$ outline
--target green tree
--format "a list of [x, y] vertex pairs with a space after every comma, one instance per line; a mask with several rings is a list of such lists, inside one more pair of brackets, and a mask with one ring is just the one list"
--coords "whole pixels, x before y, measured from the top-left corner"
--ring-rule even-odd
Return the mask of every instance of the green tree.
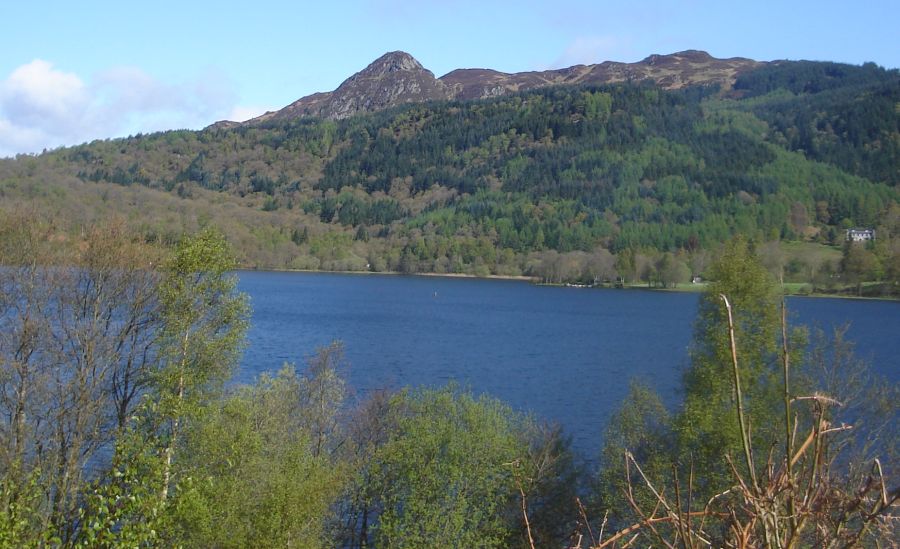
[[528, 517], [528, 524], [526, 528], [520, 509], [518, 534], [519, 544], [524, 547], [529, 545], [529, 540], [533, 540], [535, 547], [547, 547], [557, 545], [571, 536], [580, 513], [577, 505], [578, 483], [581, 479], [581, 468], [571, 447], [571, 439], [562, 433], [560, 426], [532, 424], [524, 430], [528, 441], [527, 454], [515, 464], [513, 471], [516, 488], [521, 489], [519, 503], [524, 506]]
[[[735, 395], [727, 312], [722, 297], [726, 295], [733, 308], [737, 351], [746, 412], [755, 440], [768, 448], [781, 433], [774, 431], [783, 396], [777, 369], [780, 345], [780, 319], [776, 286], [749, 243], [740, 236], [725, 245], [718, 258], [706, 271], [712, 281], [701, 298], [691, 349], [691, 363], [683, 378], [684, 403], [681, 411], [669, 420], [657, 396], [642, 386], [633, 386], [629, 398], [611, 422], [601, 459], [600, 494], [602, 505], [621, 517], [638, 518], [628, 513], [628, 504], [620, 498], [625, 483], [636, 479], [624, 477], [624, 451], [628, 449], [653, 477], [658, 487], [671, 487], [673, 470], [679, 471], [683, 480], [694, 471], [694, 487], [699, 498], [707, 497], [731, 481], [731, 470], [725, 457], [731, 456], [740, 469], [743, 445], [740, 426], [735, 413]], [[645, 504], [652, 500], [638, 481], [635, 496]]]
[[684, 377], [684, 408], [675, 420], [680, 456], [685, 460], [693, 460], [695, 469], [706, 475], [698, 484], [702, 496], [708, 490], [727, 484], [731, 474], [724, 456], [740, 456], [742, 451], [739, 424], [735, 416], [735, 394], [732, 371], [732, 356], [728, 330], [728, 316], [721, 296], [726, 296], [734, 310], [734, 329], [741, 376], [748, 417], [756, 440], [773, 442], [773, 418], [777, 417], [781, 397], [777, 366], [780, 335], [780, 319], [776, 286], [769, 273], [757, 258], [751, 245], [740, 236], [725, 245], [719, 258], [707, 271], [711, 282], [701, 298], [691, 350], [691, 363]]
[[206, 407], [203, 414], [185, 430], [183, 446], [177, 466], [180, 479], [169, 506], [166, 531], [163, 535], [166, 544], [193, 547], [329, 547], [324, 530], [330, 507], [340, 493], [345, 471], [343, 466], [333, 463], [324, 455], [317, 455], [315, 436], [305, 421], [306, 404], [297, 399], [305, 380], [290, 367], [285, 367], [274, 377], [262, 376], [256, 385], [239, 389], [233, 394]]
[[[843, 339], [842, 329], [828, 342], [819, 333], [799, 375], [795, 372], [798, 357], [787, 349], [799, 342], [795, 339], [781, 348], [781, 411], [776, 401], [768, 401], [768, 417], [755, 415], [767, 433], [763, 438], [750, 434], [751, 414], [743, 413], [745, 404], [752, 404], [754, 396], [743, 390], [749, 372], [740, 363], [733, 334], [733, 307], [726, 301], [727, 320], [732, 356], [734, 397], [732, 419], [722, 416], [722, 429], [725, 433], [737, 423], [743, 452], [727, 446], [718, 450], [730, 459], [730, 478], [722, 479], [721, 463], [703, 463], [691, 458], [686, 465], [681, 443], [665, 450], [664, 443], [669, 435], [664, 427], [646, 439], [648, 420], [665, 415], [653, 396], [634, 390], [622, 411], [614, 418], [606, 447], [625, 454], [631, 468], [610, 478], [626, 496], [608, 503], [615, 517], [626, 504], [632, 515], [608, 541], [628, 535], [631, 542], [643, 535], [666, 546], [708, 546], [771, 547], [879, 546], [896, 535], [884, 519], [900, 496], [890, 473], [884, 475], [881, 464], [896, 457], [896, 387], [869, 375]], [[600, 481], [615, 472], [606, 459]], [[765, 463], [754, 463], [753, 453], [768, 455]], [[818, 391], [806, 391], [811, 375]], [[730, 442], [718, 432], [715, 441]], [[638, 449], [638, 456], [627, 451], [629, 447]], [[616, 492], [608, 488], [601, 496]], [[673, 475], [665, 475], [670, 465]], [[853, 421], [852, 429], [844, 420]]]
[[656, 267], [656, 271], [661, 284], [665, 288], [673, 288], [677, 287], [678, 283], [687, 283], [690, 279], [690, 270], [684, 262], [677, 258], [671, 252], [665, 252], [657, 262]]
[[23, 478], [13, 478], [8, 474], [0, 478], [0, 504], [3, 510], [0, 514], [0, 547], [38, 548], [59, 544], [60, 540], [47, 525], [47, 518], [49, 514], [45, 489], [39, 470], [33, 470]]
[[629, 483], [636, 488], [636, 498], [643, 504], [653, 503], [655, 499], [647, 490], [633, 469], [626, 469], [625, 452], [630, 452], [645, 471], [655, 479], [667, 479], [670, 475], [673, 456], [671, 450], [673, 439], [671, 416], [656, 392], [646, 385], [632, 380], [628, 396], [619, 409], [610, 419], [603, 436], [604, 442], [598, 465], [598, 474], [595, 480], [595, 495], [592, 507], [609, 513], [613, 525], [623, 527], [640, 520], [622, 499]]
[[313, 455], [317, 457], [333, 450], [337, 442], [336, 435], [339, 430], [339, 418], [346, 396], [346, 383], [339, 370], [346, 367], [342, 343], [336, 341], [328, 346], [319, 348], [316, 354], [307, 360], [307, 371], [300, 380], [295, 397], [299, 403], [298, 413], [302, 419], [311, 439]]
[[[189, 481], [181, 477], [173, 481], [173, 471], [179, 470], [176, 458], [182, 454], [184, 430], [200, 417], [218, 388], [230, 375], [239, 355], [248, 314], [246, 298], [235, 290], [235, 278], [230, 273], [234, 264], [223, 236], [211, 228], [183, 239], [163, 266], [162, 280], [156, 288], [159, 320], [151, 354], [159, 359], [160, 367], [149, 378], [142, 405], [129, 416], [119, 433], [111, 466], [91, 487], [80, 510], [82, 527], [75, 542], [81, 546], [130, 546], [159, 543], [162, 531], [171, 529], [169, 518], [173, 505], [170, 489]], [[180, 495], [176, 489], [176, 503], [181, 504]]]
[[73, 545], [80, 548], [109, 547], [146, 547], [160, 544], [162, 532], [166, 530], [166, 502], [160, 496], [159, 488], [162, 484], [165, 467], [165, 456], [160, 453], [157, 425], [158, 417], [156, 403], [146, 398], [135, 412], [116, 440], [114, 454], [110, 466], [89, 488], [79, 510], [81, 527], [76, 536]]
[[[86, 482], [92, 475], [85, 465], [104, 455], [103, 448], [116, 438], [156, 368], [154, 340], [158, 329], [156, 295], [158, 277], [151, 267], [159, 251], [133, 239], [120, 222], [85, 228], [75, 247], [54, 240], [55, 226], [33, 217], [0, 221], [0, 263], [7, 265], [0, 272], [0, 418], [0, 482], [10, 488], [9, 495], [32, 493], [21, 482], [38, 482], [47, 501], [35, 509], [47, 514], [29, 528], [36, 532], [51, 531], [68, 543], [77, 527], [78, 509]], [[23, 502], [14, 499], [4, 502], [10, 509], [22, 508]]]
[[378, 477], [373, 480], [382, 508], [375, 531], [378, 547], [507, 547], [516, 519], [508, 510], [517, 500], [513, 465], [527, 454], [520, 430], [523, 419], [497, 400], [486, 397], [477, 398], [450, 388], [402, 392], [392, 400], [392, 414], [396, 414], [396, 426], [387, 442], [377, 450], [375, 460]]
[[615, 268], [622, 280], [623, 284], [628, 284], [629, 280], [633, 280], [637, 277], [635, 259], [635, 253], [631, 248], [620, 251], [617, 255]]
[[195, 415], [206, 398], [229, 377], [239, 358], [243, 343], [249, 310], [246, 296], [236, 291], [236, 278], [231, 273], [236, 265], [224, 236], [214, 229], [206, 229], [195, 236], [182, 239], [164, 268], [165, 278], [159, 290], [163, 325], [160, 335], [161, 348], [164, 364], [155, 380], [153, 389], [159, 402], [159, 412], [164, 419], [162, 436], [165, 440], [165, 465], [161, 490], [162, 499], [166, 499], [171, 483], [172, 461], [178, 446], [183, 422]]
[[862, 283], [867, 280], [874, 280], [877, 260], [874, 254], [870, 251], [861, 243], [847, 242], [844, 248], [841, 264], [841, 271], [846, 281], [851, 284], [855, 285], [856, 294], [862, 296]]

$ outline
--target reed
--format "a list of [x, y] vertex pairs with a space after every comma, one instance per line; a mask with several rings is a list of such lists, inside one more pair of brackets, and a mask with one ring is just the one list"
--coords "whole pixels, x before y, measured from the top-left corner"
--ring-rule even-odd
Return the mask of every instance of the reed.
[[[844, 405], [830, 396], [818, 393], [790, 397], [790, 366], [787, 342], [786, 314], [782, 303], [782, 325], [783, 345], [781, 358], [783, 371], [785, 454], [777, 459], [773, 448], [769, 450], [765, 465], [759, 471], [754, 464], [752, 437], [744, 413], [731, 304], [726, 296], [721, 295], [728, 317], [734, 387], [736, 419], [740, 422], [744, 467], [737, 466], [730, 455], [726, 457], [731, 467], [733, 482], [707, 501], [702, 508], [695, 508], [693, 494], [694, 472], [691, 466], [687, 486], [682, 486], [675, 466], [671, 475], [674, 497], [658, 487], [660, 483], [649, 478], [631, 452], [624, 451], [626, 487], [625, 499], [639, 520], [603, 538], [603, 530], [596, 540], [591, 529], [589, 549], [621, 549], [650, 543], [654, 546], [688, 549], [717, 546], [739, 549], [759, 548], [788, 549], [796, 547], [847, 548], [868, 545], [878, 547], [893, 546], [900, 517], [897, 513], [900, 486], [889, 487], [880, 460], [872, 460], [868, 474], [856, 479], [838, 468], [836, 460], [843, 448], [834, 443], [834, 434], [852, 429], [851, 425], [830, 423], [829, 409]], [[798, 439], [802, 415], [793, 413], [794, 406], [809, 406], [805, 437]], [[649, 490], [654, 499], [651, 504], [639, 503], [633, 492], [639, 484]], [[581, 549], [585, 535], [578, 532], [573, 549]]]

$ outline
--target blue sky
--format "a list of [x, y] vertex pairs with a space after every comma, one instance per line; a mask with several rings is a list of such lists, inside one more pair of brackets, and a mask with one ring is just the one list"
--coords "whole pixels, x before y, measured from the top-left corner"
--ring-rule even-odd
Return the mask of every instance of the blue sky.
[[900, 1], [851, 2], [826, 0], [782, 2], [759, 0], [755, 2], [558, 0], [554, 1], [421, 1], [384, 0], [315, 2], [268, 0], [234, 3], [226, 1], [37, 1], [5, 1], [0, 17], [0, 156], [161, 129], [200, 128], [220, 119], [243, 119], [283, 106], [307, 94], [332, 89], [386, 51], [407, 50], [438, 77], [456, 68], [491, 68], [508, 72], [545, 69], [609, 60], [633, 62], [653, 54], [701, 48], [718, 57], [744, 56], [760, 60], [787, 59], [829, 60], [859, 64], [869, 60], [889, 68], [900, 68], [900, 41], [897, 37]]

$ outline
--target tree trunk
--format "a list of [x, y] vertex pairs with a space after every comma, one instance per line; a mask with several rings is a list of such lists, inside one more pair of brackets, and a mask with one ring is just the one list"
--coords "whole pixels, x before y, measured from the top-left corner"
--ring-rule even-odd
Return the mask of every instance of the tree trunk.
[[170, 440], [165, 452], [165, 462], [163, 474], [163, 485], [161, 495], [163, 501], [167, 500], [171, 475], [171, 467], [177, 439], [180, 421], [181, 411], [181, 405], [184, 399], [185, 385], [185, 373], [187, 361], [187, 350], [189, 338], [189, 332], [186, 331], [184, 335], [181, 357], [178, 387], [178, 408], [175, 412], [172, 419], [172, 428]]

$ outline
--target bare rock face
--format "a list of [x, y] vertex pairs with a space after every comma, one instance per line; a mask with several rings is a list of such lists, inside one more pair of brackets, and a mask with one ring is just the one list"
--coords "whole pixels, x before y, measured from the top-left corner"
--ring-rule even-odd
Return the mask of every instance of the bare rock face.
[[758, 67], [763, 63], [743, 58], [717, 59], [703, 51], [690, 50], [667, 55], [652, 55], [636, 63], [605, 62], [592, 65], [581, 65], [555, 70], [507, 73], [486, 69], [457, 69], [438, 79], [408, 53], [398, 51], [385, 54], [346, 80], [335, 91], [318, 93], [302, 98], [279, 111], [267, 113], [246, 123], [311, 116], [333, 119], [344, 119], [360, 113], [373, 112], [407, 103], [454, 99], [465, 100], [488, 98], [546, 86], [568, 84], [603, 84], [652, 80], [663, 89], [675, 89], [696, 84], [719, 84], [724, 89], [730, 89], [739, 73]]
[[266, 114], [255, 120], [294, 118], [300, 116], [317, 116], [332, 119], [343, 119], [362, 112], [372, 112], [406, 103], [446, 99], [450, 98], [447, 87], [413, 57], [405, 52], [390, 52], [377, 59], [364, 69], [347, 79], [334, 92], [320, 93], [305, 97], [277, 112]]
[[362, 71], [352, 76], [333, 92], [324, 113], [326, 117], [338, 119], [346, 118], [360, 112], [371, 112], [405, 103], [445, 99], [450, 99], [446, 86], [409, 54], [402, 52], [391, 52], [379, 58]]
[[758, 62], [745, 58], [717, 59], [702, 51], [690, 50], [668, 55], [652, 55], [637, 63], [621, 63], [608, 61], [592, 65], [578, 65], [562, 69], [508, 74], [484, 69], [457, 69], [440, 78], [452, 91], [455, 99], [479, 99], [552, 85], [571, 84], [591, 84], [598, 85], [625, 82], [637, 82], [649, 79], [664, 89], [675, 89], [694, 84], [719, 84], [725, 89], [731, 88], [738, 73], [759, 66]]

